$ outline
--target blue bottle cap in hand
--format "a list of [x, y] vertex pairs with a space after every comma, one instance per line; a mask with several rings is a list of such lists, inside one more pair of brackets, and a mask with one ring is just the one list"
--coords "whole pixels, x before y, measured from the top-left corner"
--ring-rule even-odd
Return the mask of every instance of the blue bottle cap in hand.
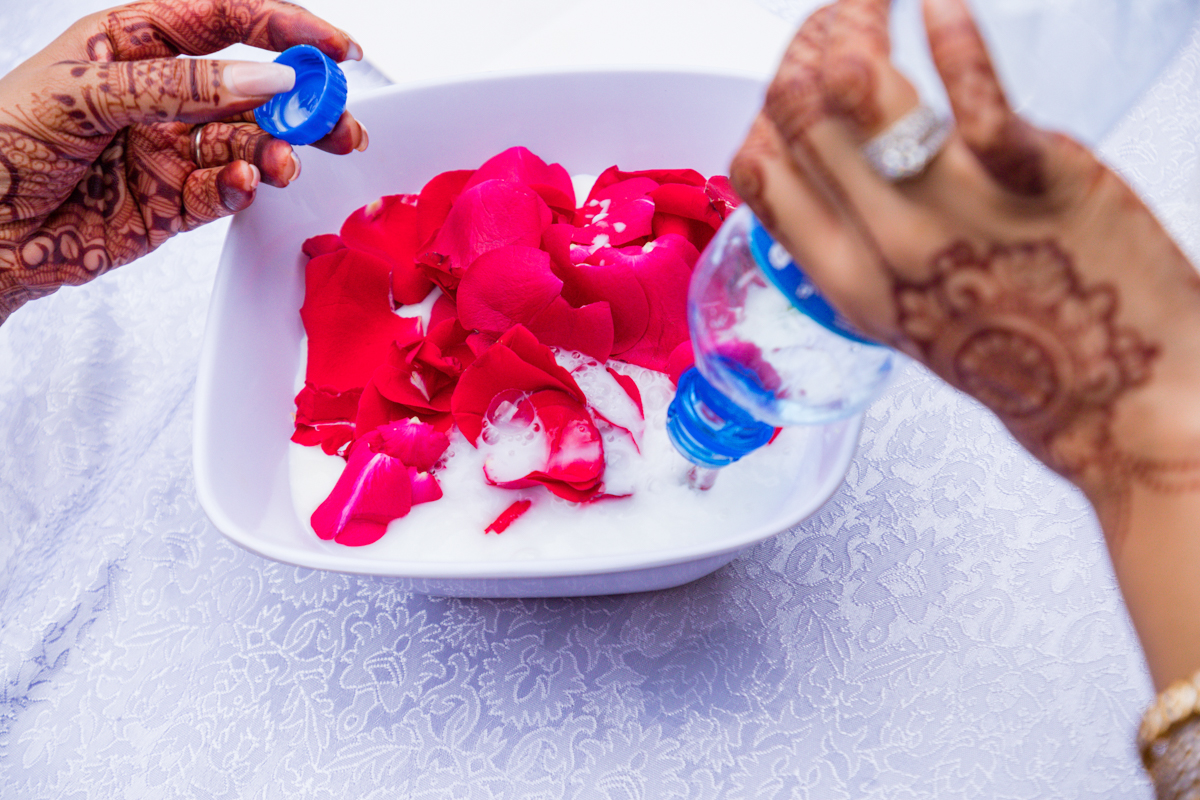
[[294, 145], [307, 145], [320, 139], [331, 131], [344, 111], [347, 97], [347, 82], [340, 67], [313, 45], [299, 45], [287, 49], [276, 58], [275, 62], [292, 67], [296, 74], [296, 83], [290, 91], [277, 94], [253, 112], [258, 125], [273, 136]]

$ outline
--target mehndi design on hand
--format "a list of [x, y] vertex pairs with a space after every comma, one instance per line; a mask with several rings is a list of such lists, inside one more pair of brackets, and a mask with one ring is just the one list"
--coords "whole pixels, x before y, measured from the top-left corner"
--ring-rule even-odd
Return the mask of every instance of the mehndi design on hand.
[[[252, 202], [259, 180], [282, 187], [299, 175], [299, 162], [288, 144], [273, 139], [251, 122], [249, 111], [275, 92], [269, 79], [246, 82], [244, 63], [175, 57], [210, 53], [237, 42], [278, 50], [297, 44], [314, 44], [336, 60], [361, 57], [361, 50], [347, 35], [296, 6], [277, 0], [219, 0], [201, 5], [179, 0], [149, 1], [111, 9], [80, 21], [63, 36], [0, 81], [0, 322], [25, 301], [51, 293], [61, 284], [78, 284], [148, 253], [172, 235], [241, 210]], [[318, 147], [340, 154], [366, 147], [366, 131], [347, 112]], [[195, 124], [219, 121], [201, 134], [201, 163], [195, 161], [190, 143]], [[234, 91], [247, 86], [268, 91], [261, 95]], [[247, 64], [251, 71], [264, 72], [259, 65]]]

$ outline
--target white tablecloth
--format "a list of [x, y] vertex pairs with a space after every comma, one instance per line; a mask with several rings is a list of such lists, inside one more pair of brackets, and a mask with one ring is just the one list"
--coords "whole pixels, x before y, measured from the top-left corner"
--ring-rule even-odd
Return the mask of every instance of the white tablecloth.
[[[1031, 461], [982, 409], [911, 367], [872, 409], [846, 485], [817, 516], [692, 585], [652, 594], [564, 600], [453, 600], [406, 594], [388, 580], [314, 572], [269, 562], [236, 548], [208, 523], [196, 500], [191, 469], [191, 401], [208, 296], [226, 224], [216, 224], [171, 242], [152, 256], [89, 285], [34, 302], [0, 327], [0, 796], [7, 798], [924, 798], [1150, 797], [1132, 746], [1136, 720], [1152, 692], [1094, 522], [1080, 495]], [[1200, 251], [1197, 142], [1200, 138], [1200, 37], [1193, 35], [1185, 52], [1104, 144], [1103, 152], [1157, 208], [1194, 257]], [[47, 0], [0, 5], [0, 72], [6, 71], [83, 13], [101, 5], [88, 0]]]

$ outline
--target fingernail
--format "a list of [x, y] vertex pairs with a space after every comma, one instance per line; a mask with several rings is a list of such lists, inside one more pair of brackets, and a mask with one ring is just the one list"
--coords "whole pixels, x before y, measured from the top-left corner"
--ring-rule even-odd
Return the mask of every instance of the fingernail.
[[250, 189], [253, 190], [257, 188], [261, 180], [261, 173], [258, 167], [253, 164], [249, 164], [252, 173], [252, 177]]
[[223, 74], [223, 83], [227, 89], [237, 95], [245, 97], [268, 96], [288, 91], [295, 85], [295, 71], [290, 67], [278, 63], [234, 62], [225, 67]]
[[361, 136], [359, 144], [354, 149], [359, 152], [363, 152], [368, 148], [369, 142], [369, 136], [366, 128], [360, 121], [358, 124], [361, 132]]
[[293, 174], [288, 178], [289, 183], [299, 178], [302, 168], [302, 163], [294, 149], [290, 154], [293, 167]]
[[349, 46], [347, 51], [346, 60], [361, 61], [363, 56], [363, 52], [361, 47], [354, 38], [344, 31], [342, 31], [343, 35], [349, 40]]

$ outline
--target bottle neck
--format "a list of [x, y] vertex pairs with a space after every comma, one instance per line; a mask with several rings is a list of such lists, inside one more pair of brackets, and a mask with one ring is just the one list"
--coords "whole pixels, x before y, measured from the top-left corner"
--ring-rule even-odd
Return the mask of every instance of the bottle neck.
[[754, 418], [711, 385], [696, 368], [692, 366], [680, 376], [675, 396], [668, 409], [667, 420], [668, 433], [677, 450], [686, 458], [699, 466], [709, 468], [722, 468], [768, 443], [775, 433], [775, 428]]

